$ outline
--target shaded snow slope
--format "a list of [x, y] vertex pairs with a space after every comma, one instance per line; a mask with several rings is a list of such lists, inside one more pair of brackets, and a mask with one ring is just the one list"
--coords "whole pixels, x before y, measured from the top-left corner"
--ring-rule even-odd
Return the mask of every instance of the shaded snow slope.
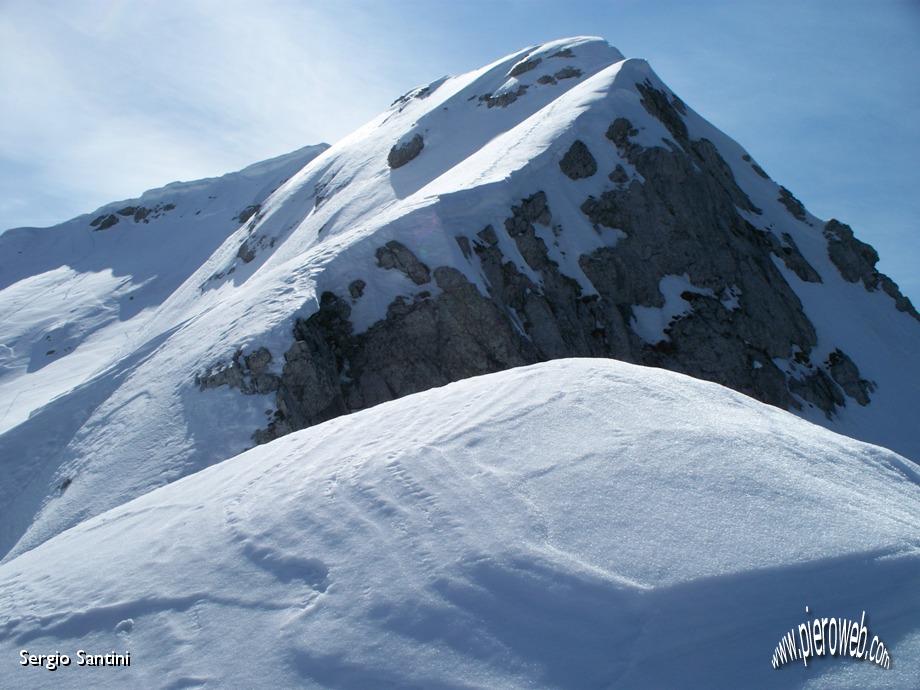
[[132, 352], [150, 337], [143, 329], [152, 312], [207, 260], [226, 239], [283, 182], [329, 146], [317, 144], [216, 178], [175, 183], [144, 193], [141, 197], [112, 203], [53, 228], [16, 228], [0, 234], [0, 325], [0, 432], [15, 426], [54, 397], [66, 393]]
[[[385, 404], [286, 436], [101, 514], [0, 566], [0, 685], [21, 687], [383, 687], [917, 687], [920, 680], [920, 477], [914, 464], [884, 449], [847, 438], [717, 385], [670, 372], [599, 359], [573, 358], [466, 380]], [[803, 619], [806, 604], [815, 615], [856, 617], [865, 609], [869, 627], [889, 648], [894, 667], [886, 671], [859, 660], [826, 658], [773, 671], [770, 659], [778, 638]], [[19, 648], [34, 652], [132, 651], [131, 669], [24, 669], [17, 666]]]
[[[491, 287], [476, 256], [466, 256], [456, 237], [496, 227], [496, 243], [511, 266], [538, 286], [543, 282], [503, 227], [511, 207], [539, 190], [545, 191], [554, 219], [566, 232], [537, 224], [552, 260], [588, 301], [598, 293], [578, 262], [585, 253], [618, 244], [626, 233], [591, 223], [580, 208], [588, 195], [601, 195], [618, 164], [631, 180], [640, 181], [637, 171], [604, 136], [615, 117], [636, 123], [635, 145], [674, 147], [673, 135], [642, 104], [637, 85], [647, 83], [670, 94], [645, 61], [626, 58], [602, 39], [579, 37], [525, 49], [465, 75], [439, 79], [400, 98], [384, 113], [316, 157], [317, 150], [304, 150], [250, 179], [243, 173], [219, 180], [221, 194], [194, 186], [175, 188], [182, 201], [167, 201], [172, 186], [133, 202], [117, 203], [55, 229], [12, 231], [0, 236], [0, 410], [5, 431], [0, 437], [0, 555], [14, 557], [87, 518], [242, 451], [253, 445], [253, 433], [275, 418], [276, 396], [265, 386], [248, 395], [226, 386], [200, 391], [198, 376], [264, 348], [273, 356], [265, 374], [280, 375], [296, 319], [316, 314], [324, 292], [348, 296], [358, 280], [365, 284], [362, 297], [351, 300], [351, 325], [360, 334], [385, 317], [397, 297], [413, 303], [439, 297], [437, 283], [417, 284], [405, 273], [380, 267], [377, 250], [393, 239], [410, 248], [426, 266], [455, 268], [484, 296]], [[883, 292], [845, 281], [830, 260], [817, 218], [791, 216], [775, 182], [760, 176], [741, 147], [686, 107], [685, 121], [690, 135], [711, 140], [761, 215], [750, 214], [750, 224], [778, 236], [789, 234], [823, 283], [804, 283], [790, 271], [788, 281], [817, 330], [816, 362], [840, 348], [859, 364], [859, 374], [875, 384], [870, 406], [847, 403], [832, 420], [803, 402], [804, 417], [920, 459], [920, 436], [914, 423], [920, 390], [920, 325]], [[592, 177], [573, 180], [560, 173], [559, 161], [577, 138], [591, 141], [598, 172]], [[656, 338], [667, 320], [685, 312], [687, 301], [677, 296], [654, 315], [635, 309], [634, 329]], [[727, 285], [717, 293], [726, 305], [750, 299]], [[151, 212], [140, 220], [116, 212], [138, 204]], [[793, 351], [769, 365], [795, 372]]]

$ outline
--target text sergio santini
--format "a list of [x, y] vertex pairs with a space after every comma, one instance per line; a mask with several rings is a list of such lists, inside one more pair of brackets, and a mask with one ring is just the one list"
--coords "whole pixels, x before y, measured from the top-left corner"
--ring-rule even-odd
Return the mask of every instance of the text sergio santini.
[[[113, 651], [106, 654], [91, 654], [81, 649], [76, 651], [76, 666], [80, 667], [85, 666], [131, 666], [131, 652], [120, 654]], [[20, 650], [20, 666], [43, 667], [50, 671], [54, 671], [61, 667], [67, 667], [71, 665], [72, 661], [69, 655], [56, 652], [52, 654], [30, 654], [28, 650]]]

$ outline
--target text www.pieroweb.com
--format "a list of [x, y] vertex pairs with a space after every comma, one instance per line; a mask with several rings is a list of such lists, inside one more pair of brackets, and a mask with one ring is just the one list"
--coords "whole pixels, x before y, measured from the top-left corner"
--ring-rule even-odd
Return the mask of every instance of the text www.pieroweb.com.
[[[783, 636], [773, 652], [772, 665], [775, 670], [788, 663], [801, 660], [807, 668], [809, 660], [822, 656], [851, 657], [855, 659], [869, 661], [885, 669], [891, 669], [891, 658], [887, 648], [877, 635], [871, 637], [865, 622], [866, 614], [864, 610], [859, 620], [844, 618], [832, 618], [822, 617], [801, 623]], [[804, 612], [809, 613], [808, 606]]]

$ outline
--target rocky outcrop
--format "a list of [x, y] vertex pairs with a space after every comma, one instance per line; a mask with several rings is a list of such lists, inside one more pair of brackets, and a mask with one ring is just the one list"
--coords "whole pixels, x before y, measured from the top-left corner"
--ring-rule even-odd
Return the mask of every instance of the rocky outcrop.
[[251, 218], [261, 211], [261, 204], [252, 204], [243, 209], [237, 216], [236, 219], [240, 224], [246, 223]]
[[111, 228], [119, 222], [119, 218], [114, 214], [105, 214], [97, 217], [89, 224], [97, 230], [105, 230]]
[[859, 369], [853, 361], [842, 351], [838, 348], [829, 355], [827, 365], [833, 379], [837, 382], [847, 395], [854, 399], [861, 405], [868, 405], [870, 401], [870, 394], [875, 388], [874, 384], [860, 377]]
[[515, 64], [509, 72], [508, 77], [517, 77], [537, 67], [542, 62], [541, 58], [537, 57], [532, 59], [525, 59]]
[[267, 348], [261, 347], [244, 356], [241, 350], [237, 350], [228, 364], [217, 364], [195, 378], [195, 382], [201, 390], [218, 387], [225, 385], [238, 389], [245, 394], [268, 394], [279, 390], [280, 378], [268, 370], [272, 360], [272, 355]]
[[418, 286], [430, 282], [430, 270], [425, 264], [419, 261], [411, 251], [402, 244], [396, 241], [391, 241], [376, 250], [377, 265], [386, 270], [395, 269], [403, 273]]
[[506, 107], [514, 102], [528, 91], [528, 85], [521, 84], [513, 91], [506, 91], [498, 95], [494, 95], [491, 93], [485, 94], [479, 97], [479, 101], [485, 103], [488, 108], [499, 107]]
[[[638, 129], [626, 118], [616, 118], [598, 142], [575, 141], [558, 162], [561, 172], [575, 181], [596, 175], [598, 162], [589, 147], [613, 146], [637, 173], [634, 177], [620, 164], [609, 174], [610, 184], [598, 195], [585, 198], [580, 209], [601, 237], [603, 228], [616, 228], [620, 238], [577, 257], [585, 282], [565, 273], [554, 259], [557, 249], [546, 244], [570, 231], [555, 218], [545, 191], [537, 189], [511, 206], [502, 224], [456, 234], [457, 245], [475, 273], [484, 276], [484, 290], [455, 267], [426, 265], [409, 246], [392, 239], [375, 249], [377, 269], [404, 273], [416, 291], [392, 299], [384, 317], [359, 334], [352, 327], [351, 308], [375, 283], [366, 276], [353, 279], [342, 293], [324, 292], [317, 313], [297, 321], [276, 390], [277, 410], [270, 424], [253, 436], [259, 443], [332, 417], [463, 378], [559, 357], [608, 357], [670, 369], [722, 384], [782, 408], [813, 406], [830, 417], [851, 398], [861, 405], [869, 404], [873, 384], [860, 376], [858, 364], [838, 349], [824, 362], [811, 361], [818, 337], [799, 300], [778, 267], [784, 265], [805, 282], [823, 282], [788, 233], [757, 229], [747, 218], [762, 213], [737, 184], [731, 170], [710, 140], [690, 138], [683, 103], [647, 82], [638, 86], [645, 109], [664, 124], [674, 140], [650, 148], [636, 143]], [[850, 275], [884, 289], [885, 283], [874, 271], [874, 257], [843, 228], [830, 224], [826, 232], [841, 246], [831, 250]], [[662, 290], [675, 279], [692, 285], [678, 296], [683, 306], [656, 338], [638, 326], [642, 315], [665, 309], [675, 296]], [[217, 373], [242, 388], [243, 372]], [[798, 209], [789, 194], [790, 212]]]
[[571, 146], [560, 161], [560, 169], [570, 178], [574, 180], [590, 177], [594, 175], [597, 171], [597, 164], [595, 159], [585, 144], [580, 140], [576, 140]]
[[411, 139], [401, 144], [394, 145], [389, 152], [387, 160], [388, 164], [391, 169], [396, 169], [406, 164], [414, 159], [420, 154], [424, 147], [424, 140], [420, 134], [415, 134]]
[[803, 205], [789, 190], [782, 186], [780, 188], [780, 195], [778, 199], [797, 220], [806, 221], [806, 212]]
[[132, 217], [135, 223], [149, 223], [151, 219], [155, 219], [176, 208], [175, 204], [171, 203], [157, 204], [151, 208], [131, 205], [119, 209], [114, 213], [104, 214], [97, 217], [91, 221], [90, 226], [98, 230], [105, 230], [111, 228], [119, 222], [119, 216], [126, 217]]
[[851, 228], [835, 219], [831, 219], [825, 224], [824, 233], [827, 243], [829, 257], [844, 279], [850, 282], [861, 282], [869, 290], [881, 289], [893, 299], [898, 310], [909, 314], [920, 322], [920, 316], [909, 299], [901, 293], [896, 283], [887, 276], [881, 273], [875, 268], [879, 258], [874, 248], [856, 238]]

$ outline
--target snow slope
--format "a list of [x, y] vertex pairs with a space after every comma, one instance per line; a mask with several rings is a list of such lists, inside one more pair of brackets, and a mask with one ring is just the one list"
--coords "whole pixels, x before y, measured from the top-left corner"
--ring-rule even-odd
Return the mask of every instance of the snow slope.
[[[467, 260], [454, 238], [490, 224], [501, 227], [511, 205], [538, 189], [546, 190], [554, 216], [568, 231], [548, 244], [560, 269], [591, 295], [593, 288], [579, 266], [578, 255], [619, 238], [617, 229], [594, 229], [579, 208], [586, 195], [602, 191], [605, 175], [577, 181], [560, 178], [557, 160], [576, 138], [600, 139], [614, 117], [623, 116], [640, 125], [635, 141], [651, 147], [671, 138], [666, 128], [643, 108], [635, 84], [645, 81], [667, 90], [644, 60], [628, 59], [601, 39], [581, 37], [524, 49], [468, 74], [440, 79], [397, 100], [391, 108], [314, 159], [316, 149], [293, 154], [247, 187], [214, 194], [206, 184], [147, 226], [126, 218], [106, 230], [92, 230], [89, 222], [128, 203], [116, 204], [52, 230], [18, 230], [0, 235], [0, 409], [5, 430], [0, 437], [0, 554], [9, 560], [85, 519], [246, 450], [274, 407], [273, 395], [244, 395], [226, 387], [201, 392], [194, 377], [239, 351], [269, 348], [277, 374], [296, 318], [312, 315], [324, 290], [344, 294], [356, 278], [370, 285], [351, 313], [358, 332], [383, 317], [395, 296], [414, 298], [438, 288], [416, 285], [400, 272], [380, 269], [374, 252], [389, 240], [400, 240], [430, 266], [453, 266], [485, 294], [489, 287], [475, 260]], [[788, 278], [817, 329], [821, 357], [839, 347], [858, 361], [862, 375], [878, 384], [871, 406], [848, 405], [833, 422], [806, 407], [803, 415], [834, 428], [920, 459], [920, 437], [914, 423], [920, 388], [920, 324], [895, 309], [889, 296], [844, 281], [830, 261], [814, 217], [794, 221], [778, 199], [778, 184], [755, 174], [741, 147], [688, 109], [686, 121], [692, 133], [712, 140], [761, 214], [750, 221], [758, 227], [787, 229], [824, 282], [818, 287]], [[390, 149], [420, 134], [425, 147], [412, 163], [391, 171], [386, 162]], [[611, 146], [595, 152], [600, 170], [633, 169]], [[510, 237], [500, 232], [499, 245], [522, 272], [536, 278]], [[166, 200], [171, 187], [140, 201], [149, 206]], [[260, 210], [243, 223], [238, 214], [257, 202]], [[221, 212], [203, 219], [213, 193]], [[540, 57], [539, 66], [523, 72], [523, 63]], [[508, 107], [489, 104], [515, 95]]]
[[[381, 405], [286, 436], [89, 519], [0, 566], [0, 685], [7, 687], [503, 687], [918, 687], [920, 681], [920, 476], [915, 465], [889, 451], [847, 438], [717, 385], [658, 369], [596, 359], [572, 358], [471, 379]], [[770, 657], [780, 636], [805, 618], [805, 605], [817, 616], [858, 616], [865, 609], [870, 629], [891, 649], [891, 670], [848, 659], [826, 658], [773, 670]], [[131, 668], [20, 668], [18, 652], [131, 651]]]

